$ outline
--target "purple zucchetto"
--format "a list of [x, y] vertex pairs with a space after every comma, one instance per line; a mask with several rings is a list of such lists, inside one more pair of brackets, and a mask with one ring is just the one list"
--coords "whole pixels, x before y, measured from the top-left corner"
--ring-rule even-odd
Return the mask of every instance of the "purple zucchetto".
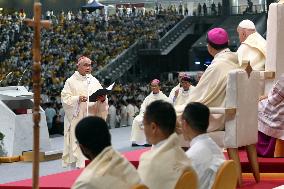
[[207, 36], [207, 40], [211, 43], [215, 44], [216, 45], [223, 45], [227, 43], [228, 43], [229, 39], [227, 32], [222, 28], [214, 28], [209, 31], [208, 30]]
[[160, 81], [157, 79], [155, 79], [151, 81], [151, 84], [154, 85], [159, 85]]

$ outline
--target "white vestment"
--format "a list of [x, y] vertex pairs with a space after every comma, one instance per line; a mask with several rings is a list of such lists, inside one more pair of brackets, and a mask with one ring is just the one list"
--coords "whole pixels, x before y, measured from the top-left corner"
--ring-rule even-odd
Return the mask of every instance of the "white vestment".
[[[185, 104], [183, 105], [179, 105], [175, 106], [176, 111], [178, 116], [181, 115], [186, 105], [191, 102], [199, 102], [210, 107], [224, 107], [225, 103], [225, 99], [227, 82], [227, 76], [230, 71], [236, 69], [240, 67], [238, 63], [238, 57], [236, 53], [232, 52], [228, 49], [224, 49], [224, 50], [216, 54], [211, 64], [207, 68], [200, 79], [200, 80], [196, 86], [191, 92]], [[223, 119], [225, 117], [219, 114], [214, 116], [209, 119], [211, 119], [208, 131], [222, 130], [224, 126]]]
[[180, 85], [181, 84], [179, 84], [175, 86], [171, 91], [169, 95], [169, 99], [170, 99], [172, 103], [174, 101], [175, 91], [178, 90], [179, 90], [179, 93], [182, 88]]
[[173, 104], [174, 106], [179, 105], [186, 105], [188, 97], [189, 97], [192, 90], [194, 90], [195, 87], [191, 85], [187, 91], [184, 91], [184, 90], [182, 87], [179, 91], [178, 95], [174, 101]]
[[168, 97], [161, 91], [158, 92], [160, 93], [154, 94], [152, 92], [146, 97], [141, 105], [140, 111], [139, 115], [136, 116], [133, 121], [132, 128], [131, 137], [130, 141], [137, 144], [142, 145], [146, 144], [146, 138], [144, 133], [143, 122], [144, 113], [148, 105], [157, 100], [163, 100], [168, 102], [171, 103]]
[[120, 127], [124, 127], [127, 126], [127, 109], [125, 105], [121, 105], [120, 110], [120, 119], [121, 117], [120, 122]]
[[[79, 96], [86, 96], [90, 95], [102, 87], [98, 80], [94, 77], [90, 75], [86, 76], [82, 76], [76, 71], [71, 77], [66, 80], [64, 87], [61, 93], [61, 98], [63, 107], [65, 112], [64, 127], [64, 147], [63, 151], [62, 162], [64, 167], [68, 165], [72, 164], [76, 162], [76, 167], [84, 167], [85, 158], [76, 142], [75, 133], [75, 127], [80, 120], [87, 116], [87, 102], [79, 102]], [[106, 119], [108, 112], [108, 105], [107, 100], [103, 102], [98, 101], [96, 102], [89, 102], [89, 115], [98, 116]]]
[[135, 108], [132, 104], [128, 104], [126, 108], [127, 108], [127, 126], [132, 126], [135, 113]]
[[94, 159], [92, 161], [83, 171], [77, 179], [71, 189], [109, 189], [113, 188], [118, 189], [131, 189], [132, 186], [140, 183], [140, 179], [137, 171], [133, 165], [116, 151], [111, 147], [107, 147]]
[[243, 60], [248, 60], [250, 63], [251, 67], [255, 70], [263, 71], [265, 66], [266, 56], [266, 41], [259, 33], [255, 32], [251, 34], [247, 37], [247, 38], [240, 46], [237, 51], [238, 55], [239, 64], [241, 65]]
[[178, 137], [176, 133], [174, 133], [166, 140], [156, 146], [153, 146], [151, 150], [143, 153], [141, 156], [139, 163], [138, 172], [143, 184], [147, 185], [151, 189], [175, 189], [176, 184], [183, 172], [187, 170], [191, 170], [191, 161], [186, 155], [179, 145], [179, 141]]
[[199, 189], [209, 189], [211, 188], [215, 178], [216, 172], [217, 172], [219, 168], [225, 160], [224, 154], [222, 152], [221, 148], [206, 134], [202, 134], [192, 139], [190, 143], [190, 147], [187, 151], [186, 153], [187, 157], [191, 159], [192, 166], [196, 172], [198, 176], [199, 180]]

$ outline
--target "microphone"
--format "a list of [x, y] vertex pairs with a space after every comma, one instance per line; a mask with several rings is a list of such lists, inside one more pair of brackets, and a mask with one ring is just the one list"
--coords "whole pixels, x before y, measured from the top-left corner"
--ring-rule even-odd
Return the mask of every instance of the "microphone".
[[0, 82], [1, 85], [2, 83], [2, 82], [6, 80], [13, 72], [9, 72], [4, 78], [4, 80], [3, 78]]

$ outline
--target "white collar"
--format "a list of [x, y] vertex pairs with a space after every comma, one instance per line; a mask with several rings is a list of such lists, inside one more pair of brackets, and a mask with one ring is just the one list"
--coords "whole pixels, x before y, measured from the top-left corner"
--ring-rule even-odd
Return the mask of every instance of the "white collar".
[[167, 140], [169, 138], [165, 139], [161, 141], [154, 145], [153, 143], [151, 150], [152, 149], [156, 149], [163, 145]]
[[219, 55], [227, 52], [231, 52], [229, 48], [225, 48], [227, 49], [224, 49], [216, 54], [214, 57], [215, 58], [219, 56]]
[[190, 147], [191, 147], [198, 141], [208, 137], [207, 133], [203, 133], [205, 134], [201, 134], [193, 138], [190, 142]]

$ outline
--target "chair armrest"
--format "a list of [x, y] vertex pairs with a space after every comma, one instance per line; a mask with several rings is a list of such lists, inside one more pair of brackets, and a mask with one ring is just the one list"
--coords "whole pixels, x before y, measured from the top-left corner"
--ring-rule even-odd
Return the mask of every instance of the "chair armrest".
[[225, 114], [226, 116], [228, 115], [232, 115], [232, 116], [236, 114], [236, 108], [230, 108], [214, 107], [210, 107], [209, 109], [211, 114]]
[[275, 72], [273, 71], [260, 71], [260, 79], [262, 80], [275, 79]]

